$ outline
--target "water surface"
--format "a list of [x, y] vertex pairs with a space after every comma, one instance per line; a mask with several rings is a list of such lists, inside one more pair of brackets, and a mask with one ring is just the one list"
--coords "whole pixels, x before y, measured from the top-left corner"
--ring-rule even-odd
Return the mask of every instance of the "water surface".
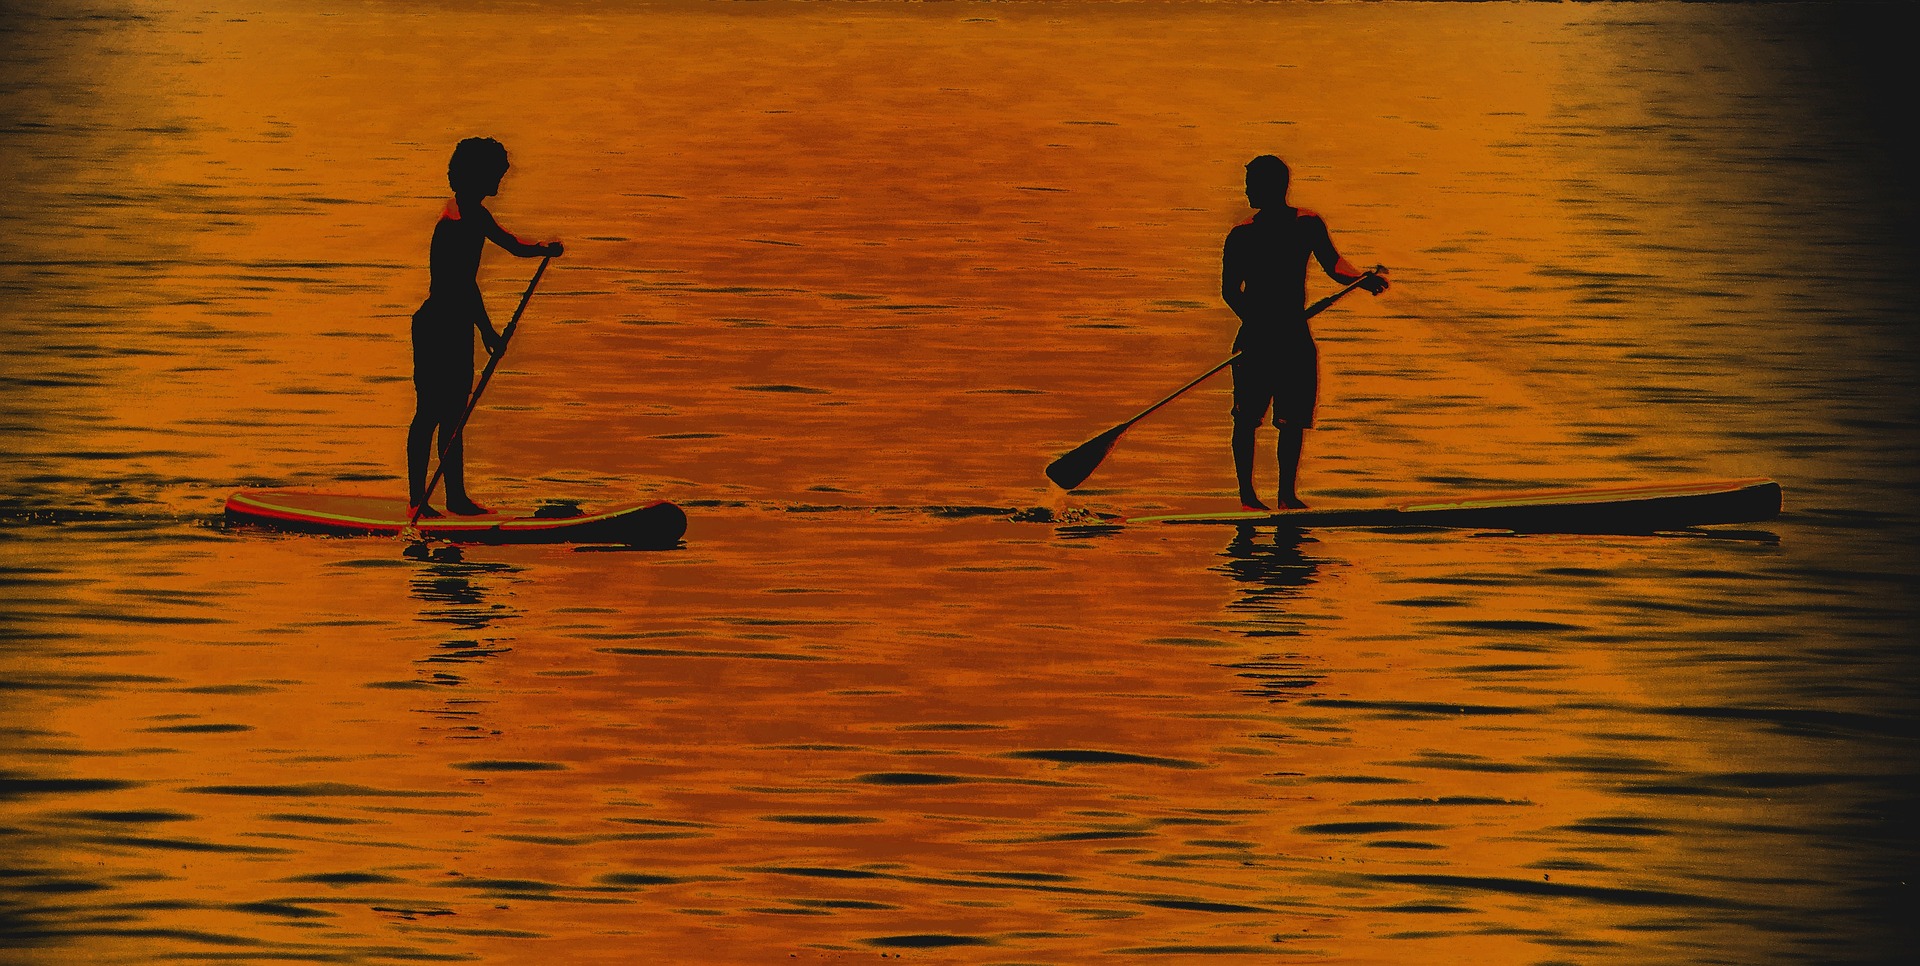
[[[1756, 963], [1897, 961], [1907, 947], [1915, 734], [1911, 208], [1875, 122], [1885, 43], [1838, 31], [1878, 7], [1635, 5], [842, 4], [370, 6], [328, 15], [277, 2], [224, 11], [158, 2], [8, 16], [4, 312], [0, 669], [0, 949], [19, 962], [751, 962], [909, 957], [926, 962]], [[1707, 532], [1600, 536], [1116, 527], [1090, 519], [1231, 506], [1226, 383], [1211, 384], [1134, 429], [1082, 492], [1051, 491], [1041, 467], [1224, 356], [1232, 323], [1217, 298], [1218, 242], [1244, 216], [1240, 165], [1270, 151], [1295, 164], [1295, 202], [1321, 211], [1354, 261], [1393, 267], [1387, 296], [1353, 296], [1317, 320], [1325, 384], [1302, 487], [1321, 506], [1510, 489], [1771, 475], [1788, 493], [1780, 520]], [[439, 547], [229, 531], [218, 520], [227, 493], [251, 485], [399, 492], [411, 398], [406, 341], [451, 143], [473, 133], [503, 139], [515, 163], [492, 210], [522, 235], [566, 239], [471, 430], [473, 492], [498, 504], [664, 497], [688, 506], [693, 526], [677, 551]], [[490, 253], [482, 278], [502, 321], [533, 265]]]

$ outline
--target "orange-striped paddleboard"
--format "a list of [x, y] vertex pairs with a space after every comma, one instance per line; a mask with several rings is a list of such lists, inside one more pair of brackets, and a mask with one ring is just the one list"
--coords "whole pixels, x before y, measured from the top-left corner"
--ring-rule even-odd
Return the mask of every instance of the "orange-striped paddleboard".
[[1777, 516], [1782, 508], [1781, 485], [1767, 478], [1693, 483], [1529, 492], [1398, 503], [1385, 506], [1166, 515], [1127, 518], [1126, 524], [1228, 524], [1244, 526], [1351, 527], [1443, 527], [1524, 531], [1628, 533], [1680, 529], [1706, 525], [1761, 522]]
[[674, 546], [686, 531], [686, 514], [672, 502], [656, 501], [587, 512], [567, 504], [551, 504], [525, 512], [495, 512], [483, 515], [423, 518], [409, 528], [410, 507], [404, 499], [359, 495], [335, 494], [291, 489], [246, 490], [231, 495], [225, 506], [226, 522], [293, 532], [347, 535], [398, 535], [412, 529], [422, 538], [459, 543], [551, 543], [568, 542], [658, 547]]

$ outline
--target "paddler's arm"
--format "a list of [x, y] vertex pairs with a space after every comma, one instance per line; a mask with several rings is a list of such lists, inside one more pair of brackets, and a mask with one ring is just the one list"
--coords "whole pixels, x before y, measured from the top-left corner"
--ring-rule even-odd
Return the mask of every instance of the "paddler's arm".
[[558, 240], [544, 243], [528, 242], [509, 232], [499, 225], [489, 212], [482, 208], [484, 236], [510, 253], [519, 257], [533, 257], [537, 256], [558, 257], [563, 254], [564, 248]]
[[[1313, 254], [1325, 273], [1336, 282], [1344, 286], [1362, 279], [1367, 273], [1354, 265], [1338, 253], [1333, 244], [1325, 224], [1317, 215], [1306, 215], [1312, 218], [1314, 223]], [[1361, 282], [1361, 286], [1376, 296], [1388, 287], [1386, 270], [1383, 266], [1376, 269], [1373, 275]]]
[[1246, 321], [1249, 306], [1246, 297], [1244, 285], [1248, 277], [1247, 258], [1243, 250], [1244, 246], [1237, 244], [1234, 234], [1230, 233], [1223, 246], [1222, 263], [1222, 299], [1242, 321]]

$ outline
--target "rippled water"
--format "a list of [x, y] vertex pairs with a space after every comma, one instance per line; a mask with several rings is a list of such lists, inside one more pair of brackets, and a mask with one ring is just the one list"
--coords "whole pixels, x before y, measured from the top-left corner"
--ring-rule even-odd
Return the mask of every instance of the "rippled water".
[[[363, 6], [329, 15], [271, 1], [227, 12], [161, 2], [7, 15], [1, 424], [10, 450], [0, 482], [0, 960], [27, 962], [751, 962], [906, 957], [928, 962], [1758, 963], [1900, 961], [1912, 938], [1915, 524], [1911, 192], [1894, 174], [1884, 101], [1900, 75], [1876, 5], [879, 4]], [[1317, 320], [1326, 380], [1302, 487], [1318, 505], [1507, 489], [1771, 475], [1785, 486], [1788, 513], [1766, 525], [1652, 536], [1122, 527], [1086, 519], [1232, 506], [1225, 384], [1211, 384], [1134, 429], [1082, 492], [1050, 491], [1041, 467], [1223, 357], [1232, 327], [1217, 298], [1218, 241], [1243, 216], [1239, 165], [1270, 150], [1295, 162], [1295, 200], [1325, 213], [1345, 254], [1394, 268], [1388, 295], [1350, 298]], [[472, 430], [473, 492], [498, 504], [672, 498], [693, 520], [681, 549], [457, 548], [227, 531], [218, 516], [228, 492], [266, 484], [399, 493], [410, 404], [406, 340], [450, 144], [476, 132], [505, 140], [515, 163], [493, 211], [522, 235], [566, 238]], [[501, 321], [533, 265], [491, 253], [483, 275]]]

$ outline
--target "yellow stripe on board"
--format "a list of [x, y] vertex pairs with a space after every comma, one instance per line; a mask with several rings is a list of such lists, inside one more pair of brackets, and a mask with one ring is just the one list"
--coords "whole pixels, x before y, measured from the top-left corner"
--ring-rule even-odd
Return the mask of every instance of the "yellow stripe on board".
[[[455, 533], [483, 532], [493, 530], [524, 532], [556, 529], [608, 521], [644, 508], [640, 503], [577, 516], [548, 518], [528, 517], [510, 517], [497, 513], [477, 518], [429, 518], [415, 525], [424, 532]], [[244, 492], [233, 494], [228, 503], [259, 511], [274, 518], [324, 524], [398, 530], [407, 527], [407, 521], [387, 518], [371, 518], [340, 512], [268, 502]], [[345, 496], [331, 497], [326, 494], [307, 494], [314, 497], [332, 499], [375, 499], [379, 498]]]
[[1404, 511], [1426, 511], [1446, 509], [1498, 508], [1550, 504], [1576, 506], [1592, 503], [1622, 502], [1626, 499], [1657, 499], [1665, 497], [1690, 496], [1717, 493], [1732, 493], [1773, 482], [1765, 478], [1697, 484], [1655, 485], [1546, 492], [1440, 503], [1402, 504], [1398, 507]]

